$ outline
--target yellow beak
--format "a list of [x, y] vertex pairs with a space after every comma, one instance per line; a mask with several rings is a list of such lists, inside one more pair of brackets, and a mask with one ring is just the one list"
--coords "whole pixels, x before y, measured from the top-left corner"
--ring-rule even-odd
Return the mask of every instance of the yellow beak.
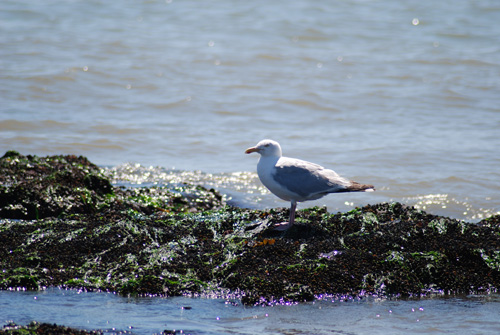
[[245, 150], [246, 155], [247, 154], [249, 154], [255, 152], [259, 152], [259, 148], [258, 150], [256, 147], [252, 147]]

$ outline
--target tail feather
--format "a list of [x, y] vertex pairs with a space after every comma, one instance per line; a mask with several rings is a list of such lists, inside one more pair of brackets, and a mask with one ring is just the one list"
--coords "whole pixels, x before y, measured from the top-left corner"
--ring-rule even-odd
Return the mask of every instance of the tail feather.
[[351, 181], [351, 183], [346, 189], [347, 192], [371, 192], [375, 191], [375, 187], [373, 185], [363, 184], [353, 181]]

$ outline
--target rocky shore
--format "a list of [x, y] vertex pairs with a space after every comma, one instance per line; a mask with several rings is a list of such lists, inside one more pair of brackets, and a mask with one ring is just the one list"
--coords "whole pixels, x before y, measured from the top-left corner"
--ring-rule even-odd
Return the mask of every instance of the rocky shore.
[[64, 326], [60, 326], [55, 324], [41, 323], [34, 321], [26, 325], [22, 326], [12, 323], [3, 326], [3, 329], [0, 329], [0, 334], [19, 335], [38, 335], [42, 334], [51, 335], [93, 335], [103, 334], [103, 332], [98, 330], [94, 331], [89, 331], [76, 329]]
[[262, 304], [309, 301], [321, 295], [338, 295], [419, 296], [434, 292], [447, 294], [496, 291], [500, 286], [500, 216], [494, 216], [478, 223], [470, 223], [432, 215], [398, 203], [389, 203], [370, 205], [344, 213], [330, 214], [323, 208], [314, 207], [297, 212], [297, 225], [285, 232], [275, 232], [271, 226], [287, 219], [288, 209], [275, 209], [267, 211], [251, 210], [227, 206], [218, 191], [190, 184], [155, 187], [115, 187], [99, 168], [84, 157], [70, 156], [25, 156], [10, 150], [0, 160], [0, 290], [23, 288], [35, 290], [56, 286], [93, 290], [113, 291], [125, 295], [199, 295], [229, 291], [240, 297], [244, 304]]

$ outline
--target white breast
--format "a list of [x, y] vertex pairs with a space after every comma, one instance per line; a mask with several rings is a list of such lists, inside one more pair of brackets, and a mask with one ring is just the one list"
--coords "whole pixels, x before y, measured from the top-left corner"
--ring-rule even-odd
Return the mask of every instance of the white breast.
[[279, 159], [278, 157], [261, 157], [257, 166], [257, 172], [260, 180], [264, 186], [268, 188], [273, 194], [286, 201], [297, 200], [297, 194], [290, 191], [278, 183], [276, 181], [273, 176], [274, 169]]

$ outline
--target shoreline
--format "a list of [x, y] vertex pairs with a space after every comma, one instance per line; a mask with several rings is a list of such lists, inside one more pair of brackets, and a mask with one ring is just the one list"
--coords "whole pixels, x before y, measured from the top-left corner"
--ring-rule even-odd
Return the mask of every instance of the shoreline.
[[427, 213], [399, 203], [385, 203], [365, 206], [343, 213], [328, 213], [325, 208], [315, 207], [297, 211], [297, 224], [285, 232], [272, 231], [273, 224], [286, 220], [288, 209], [252, 210], [228, 206], [218, 191], [191, 184], [125, 188], [114, 186], [99, 168], [84, 157], [70, 156], [24, 156], [10, 150], [0, 160], [0, 239], [5, 242], [0, 248], [0, 290], [23, 288], [30, 290], [53, 286], [91, 290], [113, 291], [123, 295], [150, 295], [173, 296], [227, 290], [240, 293], [242, 303], [250, 305], [309, 301], [322, 294], [342, 294], [354, 296], [420, 296], [430, 292], [442, 292], [451, 294], [495, 292], [500, 286], [500, 214], [477, 223], [470, 223]]

